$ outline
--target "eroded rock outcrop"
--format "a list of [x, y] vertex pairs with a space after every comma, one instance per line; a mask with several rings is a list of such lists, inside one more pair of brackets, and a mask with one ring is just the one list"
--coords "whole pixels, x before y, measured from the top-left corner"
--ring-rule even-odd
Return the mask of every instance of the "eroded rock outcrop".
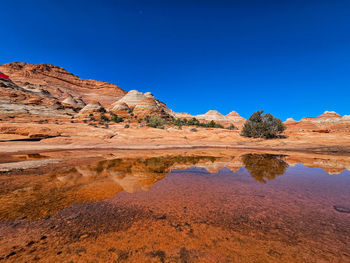
[[115, 114], [121, 117], [129, 117], [131, 112], [131, 110], [127, 104], [123, 102], [121, 102], [116, 104], [115, 104], [112, 110], [111, 111]]
[[246, 119], [240, 116], [236, 111], [234, 111], [230, 112], [230, 113], [226, 115], [226, 119], [227, 118], [233, 123], [235, 127], [239, 128], [239, 129], [243, 127], [243, 126], [246, 121]]
[[63, 106], [64, 105], [67, 105], [71, 106], [75, 108], [80, 108], [80, 109], [86, 106], [85, 102], [81, 99], [75, 99], [69, 94], [67, 98], [62, 101]]
[[74, 109], [64, 107], [59, 101], [48, 93], [37, 92], [17, 86], [11, 79], [0, 79], [0, 92], [1, 96], [0, 101], [0, 119], [3, 121], [10, 120], [18, 122], [28, 122], [29, 119], [31, 122], [55, 120], [62, 118], [67, 118], [75, 113]]
[[142, 100], [135, 106], [133, 111], [134, 115], [138, 117], [139, 118], [145, 118], [148, 116], [158, 116], [162, 118], [170, 118], [170, 115], [165, 112], [163, 108], [159, 105], [154, 98], [150, 97], [147, 97]]
[[155, 98], [152, 93], [149, 92], [143, 93], [136, 90], [132, 90], [123, 97], [111, 105], [114, 105], [112, 112], [116, 114], [121, 116], [125, 116], [127, 111], [138, 118], [144, 118], [154, 116], [158, 116], [166, 119], [170, 119], [173, 117], [173, 113], [166, 105]]
[[9, 75], [13, 82], [20, 86], [30, 86], [42, 89], [48, 92], [53, 96], [63, 100], [67, 94], [71, 94], [75, 98], [81, 97], [84, 102], [90, 103], [97, 98], [102, 105], [106, 107], [113, 103], [116, 99], [120, 98], [126, 94], [126, 92], [116, 85], [106, 82], [88, 79], [81, 79], [76, 75], [70, 73], [63, 68], [49, 64], [33, 64], [17, 62], [9, 63], [8, 64], [0, 65], [0, 70], [7, 75]]

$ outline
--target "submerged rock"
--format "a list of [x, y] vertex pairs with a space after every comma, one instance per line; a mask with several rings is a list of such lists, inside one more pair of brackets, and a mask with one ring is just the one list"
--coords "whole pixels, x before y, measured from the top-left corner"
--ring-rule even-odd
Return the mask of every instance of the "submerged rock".
[[350, 209], [349, 207], [339, 206], [334, 205], [333, 207], [337, 212], [344, 213], [350, 213]]

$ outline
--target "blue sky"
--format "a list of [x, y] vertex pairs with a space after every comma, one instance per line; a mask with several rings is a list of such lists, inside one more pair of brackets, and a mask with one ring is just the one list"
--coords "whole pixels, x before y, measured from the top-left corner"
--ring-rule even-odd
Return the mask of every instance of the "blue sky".
[[305, 116], [316, 116], [327, 110], [334, 110], [341, 114], [350, 114], [350, 0], [289, 0], [263, 1], [253, 0], [231, 1], [213, 0], [123, 1], [111, 0], [87, 1], [62, 0], [38, 1], [0, 0], [1, 5], [0, 42], [0, 64], [16, 61], [35, 63], [48, 63], [60, 66], [81, 77], [107, 81], [117, 84], [125, 90], [137, 89], [144, 92], [149, 91], [175, 111], [199, 114], [215, 108], [225, 115], [234, 109], [246, 118], [256, 110], [265, 110], [284, 120], [288, 117], [299, 119]]

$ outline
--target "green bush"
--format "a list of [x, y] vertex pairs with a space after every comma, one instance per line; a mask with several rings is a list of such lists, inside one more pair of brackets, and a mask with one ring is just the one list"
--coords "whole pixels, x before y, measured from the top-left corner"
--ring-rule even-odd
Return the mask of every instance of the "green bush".
[[116, 122], [114, 123], [119, 123], [124, 121], [125, 120], [121, 117], [120, 117], [117, 115], [111, 112], [110, 113], [111, 117], [111, 121]]
[[106, 116], [104, 112], [101, 112], [100, 115], [101, 122], [109, 122], [109, 118]]
[[214, 121], [213, 120], [208, 123], [204, 123], [195, 118], [193, 118], [189, 120], [185, 119], [177, 119], [173, 120], [172, 124], [179, 127], [180, 128], [183, 126], [191, 126], [215, 128], [223, 128], [225, 127], [220, 124], [219, 124]]
[[262, 138], [268, 139], [277, 137], [281, 133], [286, 129], [285, 125], [283, 124], [281, 120], [268, 113], [262, 115], [263, 111], [257, 111], [251, 115], [249, 119], [246, 121], [242, 130], [241, 135], [245, 137]]
[[229, 130], [236, 130], [237, 128], [232, 124], [228, 127], [226, 128]]
[[195, 118], [190, 119], [189, 121], [187, 121], [186, 125], [191, 126], [199, 126], [200, 124], [199, 120]]
[[153, 116], [148, 119], [148, 121], [147, 126], [155, 128], [163, 129], [164, 127], [165, 122], [161, 117], [155, 116]]

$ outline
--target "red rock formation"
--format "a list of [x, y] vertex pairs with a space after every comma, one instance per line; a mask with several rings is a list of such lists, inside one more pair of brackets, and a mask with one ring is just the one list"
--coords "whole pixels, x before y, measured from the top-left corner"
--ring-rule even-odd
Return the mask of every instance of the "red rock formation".
[[0, 118], [2, 121], [11, 120], [15, 122], [31, 122], [47, 120], [56, 120], [62, 118], [69, 118], [75, 113], [74, 109], [65, 107], [55, 98], [48, 93], [22, 88], [18, 86], [10, 80], [0, 79]]
[[227, 117], [234, 125], [236, 127], [240, 129], [241, 129], [246, 121], [246, 119], [240, 116], [236, 111], [234, 111], [230, 112], [230, 113], [226, 115], [226, 119]]
[[299, 121], [291, 121], [289, 118], [285, 123], [289, 131], [310, 131], [322, 133], [337, 132], [350, 132], [350, 120], [346, 115], [342, 117], [342, 116], [337, 113], [333, 111], [326, 111], [319, 116], [315, 117], [307, 117], [303, 118]]
[[130, 117], [130, 114], [131, 110], [126, 103], [122, 102], [121, 103], [115, 104], [112, 110], [111, 111], [115, 114], [121, 117]]
[[74, 97], [80, 97], [87, 103], [89, 103], [97, 98], [103, 106], [108, 106], [112, 103], [126, 94], [126, 92], [116, 85], [106, 82], [88, 79], [82, 79], [60, 67], [48, 64], [37, 64], [35, 65], [27, 63], [14, 62], [9, 64], [0, 65], [0, 70], [10, 77], [17, 85], [21, 87], [30, 84], [40, 88], [48, 92], [55, 97], [62, 100], [66, 98], [68, 94], [72, 95]]
[[134, 110], [135, 116], [142, 118], [154, 115], [166, 118], [170, 118], [174, 115], [173, 111], [168, 108], [166, 104], [154, 98], [153, 94], [149, 92], [143, 93], [136, 90], [131, 90], [123, 97], [112, 104], [114, 107], [112, 110], [114, 113], [119, 115], [117, 111], [121, 111], [120, 114], [124, 114], [124, 111], [126, 111], [125, 104], [130, 110]]
[[139, 118], [144, 118], [148, 116], [158, 116], [164, 118], [170, 118], [170, 115], [166, 113], [159, 103], [157, 103], [156, 99], [149, 97], [147, 97], [142, 100], [135, 106], [133, 111], [134, 115], [138, 117]]

